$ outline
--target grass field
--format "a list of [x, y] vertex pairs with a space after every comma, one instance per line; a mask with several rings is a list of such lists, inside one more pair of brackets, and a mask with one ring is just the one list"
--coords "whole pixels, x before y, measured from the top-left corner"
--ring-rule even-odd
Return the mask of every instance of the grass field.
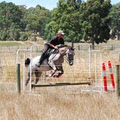
[[0, 115], [0, 120], [119, 120], [120, 118], [119, 114], [120, 108], [120, 100], [115, 99], [115, 95], [108, 93], [110, 94], [85, 94], [85, 93], [73, 95], [67, 95], [59, 93], [59, 91], [56, 91], [56, 93], [52, 93], [48, 92], [47, 94], [42, 94], [38, 96], [25, 94], [19, 95], [15, 93], [0, 93], [0, 110], [1, 108]]
[[[100, 93], [81, 93], [80, 88], [82, 87], [78, 86], [63, 87], [43, 88], [39, 88], [38, 92], [35, 92], [38, 94], [30, 94], [27, 92], [25, 92], [20, 95], [16, 94], [15, 88], [11, 90], [10, 91], [12, 85], [7, 84], [6, 89], [7, 90], [3, 90], [3, 84], [1, 84], [0, 95], [0, 120], [119, 120], [120, 118], [119, 112], [120, 110], [120, 100], [116, 98], [115, 94], [114, 92], [108, 93], [98, 94]], [[50, 82], [72, 82], [72, 80], [76, 81], [80, 80], [84, 80], [88, 79], [88, 66], [87, 68], [88, 60], [88, 52], [80, 52], [76, 50], [75, 57], [74, 66], [70, 67], [65, 61], [64, 66], [65, 74], [63, 75], [61, 79], [50, 79]], [[12, 54], [8, 52], [1, 52], [0, 55], [0, 82], [5, 84], [5, 82], [11, 82], [16, 84], [16, 68], [15, 63], [16, 49], [12, 53], [14, 54]], [[110, 59], [114, 66], [117, 63], [119, 63], [119, 54], [116, 54], [117, 52], [119, 53], [119, 49], [111, 50], [106, 49], [102, 50], [102, 52], [104, 56], [102, 61], [106, 62]], [[0, 46], [4, 46], [4, 45], [1, 44], [6, 44], [7, 47], [9, 44], [14, 46], [14, 43], [5, 43], [0, 42]], [[20, 42], [19, 43], [15, 43], [19, 46], [25, 46], [26, 43]], [[33, 52], [34, 56], [39, 55], [39, 53], [34, 53]], [[5, 49], [5, 50], [9, 51], [13, 48], [10, 48], [7, 50], [5, 46]], [[20, 58], [22, 59], [24, 55], [20, 54]], [[26, 45], [31, 46], [33, 42], [31, 44], [31, 42]], [[100, 63], [99, 58], [98, 56], [98, 63], [96, 64]], [[94, 74], [92, 77], [93, 81], [94, 79]], [[21, 78], [23, 73], [21, 71]], [[119, 41], [117, 41], [117, 44], [119, 44]], [[23, 61], [20, 61], [22, 65]], [[39, 43], [36, 44], [40, 44], [40, 41]]]

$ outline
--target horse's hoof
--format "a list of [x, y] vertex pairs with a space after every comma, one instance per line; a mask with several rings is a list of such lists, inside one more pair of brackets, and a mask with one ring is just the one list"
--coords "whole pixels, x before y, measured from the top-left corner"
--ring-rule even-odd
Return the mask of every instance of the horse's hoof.
[[60, 73], [56, 75], [53, 75], [54, 78], [60, 78], [62, 75], [62, 73]]
[[47, 76], [52, 77], [54, 76], [51, 74]]
[[63, 74], [58, 74], [57, 78], [60, 78], [62, 75]]

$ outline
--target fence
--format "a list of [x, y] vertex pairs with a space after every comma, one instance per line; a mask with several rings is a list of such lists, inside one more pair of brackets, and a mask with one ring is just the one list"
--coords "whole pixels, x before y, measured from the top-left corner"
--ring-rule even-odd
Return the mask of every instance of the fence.
[[[89, 48], [90, 49], [86, 52], [84, 52], [76, 51], [76, 55], [75, 62], [76, 64], [70, 69], [71, 67], [68, 68], [68, 66], [67, 66], [67, 70], [64, 66], [65, 70], [64, 78], [61, 78], [59, 81], [53, 78], [50, 78], [52, 79], [52, 83], [49, 83], [48, 81], [49, 79], [48, 79], [45, 81], [43, 80], [44, 83], [40, 83], [37, 85], [32, 85], [34, 87], [43, 87], [58, 86], [75, 85], [88, 84], [92, 83], [93, 87], [91, 87], [90, 86], [89, 91], [101, 92], [105, 91], [103, 90], [104, 88], [102, 74], [102, 62], [106, 60], [105, 59], [100, 51], [101, 50], [92, 50]], [[107, 73], [108, 79], [108, 83], [110, 83], [109, 80], [110, 82], [109, 73], [108, 75]], [[82, 91], [88, 91], [88, 89], [82, 89]], [[31, 92], [31, 81], [30, 83], [30, 90]], [[63, 65], [66, 66], [66, 63]], [[83, 55], [79, 55], [82, 54], [83, 52]], [[109, 60], [109, 59], [110, 58], [106, 59]], [[25, 60], [24, 58], [23, 62]], [[107, 72], [108, 73], [108, 69], [109, 70], [108, 68]], [[79, 75], [82, 74], [81, 76]], [[108, 87], [110, 88], [109, 85]], [[61, 80], [61, 84], [60, 82]], [[78, 82], [79, 80], [79, 84]]]
[[[50, 84], [51, 82], [54, 84], [59, 83], [75, 83], [85, 81], [92, 81], [92, 84], [94, 87], [96, 83], [96, 89], [99, 90], [100, 86], [103, 90], [103, 80], [101, 77], [102, 69], [100, 65], [101, 65], [101, 55], [96, 52], [97, 53], [92, 52], [91, 55], [91, 62], [92, 60], [91, 66], [89, 65], [90, 61], [89, 57], [90, 55], [88, 51], [80, 51], [76, 49], [75, 50], [75, 54], [74, 65], [71, 67], [67, 64], [66, 59], [63, 65], [65, 73], [64, 74], [60, 79], [50, 78], [46, 78], [46, 81], [43, 73], [42, 77], [40, 82], [39, 80], [39, 84]], [[13, 91], [16, 90], [17, 82], [16, 83], [17, 78], [16, 71], [16, 47], [12, 49], [13, 48], [8, 48], [10, 52], [6, 52], [7, 50], [6, 46], [5, 49], [6, 49], [5, 52], [3, 48], [2, 49], [3, 51], [1, 52], [0, 53], [0, 75], [1, 81], [0, 79], [1, 87], [3, 84], [7, 86], [12, 86], [9, 88]], [[30, 52], [26, 52], [25, 54], [22, 52], [20, 52], [19, 55], [19, 61], [21, 69], [20, 70], [21, 85], [22, 89], [24, 89], [23, 86], [24, 82], [23, 82], [27, 77], [27, 68], [24, 68], [24, 58], [30, 57]], [[112, 64], [113, 65], [111, 66], [115, 66], [116, 61], [118, 61], [118, 55], [114, 60], [113, 55], [109, 54], [106, 54], [102, 53], [102, 63], [103, 61], [106, 65], [108, 61], [111, 60]], [[33, 46], [32, 49], [32, 58], [41, 54], [41, 49], [42, 51], [43, 46]], [[109, 76], [109, 71], [108, 66], [106, 70], [108, 81], [108, 87], [110, 86], [111, 80]], [[79, 91], [83, 89], [83, 88], [87, 88], [87, 86], [80, 86], [79, 89]], [[25, 49], [27, 50], [31, 48], [27, 46], [28, 47], [22, 47], [19, 49]], [[113, 73], [115, 69], [114, 67], [113, 67]], [[90, 69], [90, 67], [91, 68], [91, 72]], [[14, 88], [11, 88], [13, 87], [14, 85]], [[96, 63], [96, 68], [95, 66]], [[60, 85], [62, 84], [58, 84]]]
[[[73, 66], [70, 70], [70, 67], [69, 69], [67, 64], [66, 61], [63, 66], [64, 66], [64, 70], [66, 65], [67, 69], [66, 67], [66, 69], [65, 72], [64, 77], [59, 80], [58, 80], [54, 78], [47, 78], [47, 79], [46, 81], [42, 80], [44, 81], [40, 81], [41, 82], [45, 81], [44, 82], [44, 86], [56, 86], [71, 85], [78, 85], [83, 84], [81, 85], [86, 84], [90, 84], [90, 82], [88, 82], [86, 78], [82, 78], [82, 79], [83, 80], [79, 81], [80, 80], [78, 76], [79, 76], [80, 72], [78, 68], [78, 70], [74, 70], [76, 72], [74, 73], [73, 73], [73, 69], [75, 69]], [[21, 62], [18, 60], [20, 55], [18, 55], [19, 52], [21, 51], [25, 52], [23, 54], [23, 56], [27, 56], [26, 55], [26, 53], [28, 53], [30, 58], [33, 58], [34, 56], [33, 48], [36, 47], [37, 46], [33, 46], [31, 47], [32, 49], [27, 50], [25, 49], [20, 49], [17, 51], [17, 64], [20, 63], [22, 63], [23, 60], [23, 64], [25, 60], [25, 57], [23, 57], [22, 61]], [[23, 66], [22, 65], [23, 72], [23, 77], [22, 84], [26, 83], [24, 82], [25, 78], [27, 78], [24, 73], [25, 73], [24, 66], [24, 63]], [[31, 82], [32, 78], [30, 75], [31, 80], [30, 78], [30, 92], [31, 90]], [[34, 87], [43, 86], [43, 83], [42, 84], [42, 85], [34, 85]], [[52, 83], [49, 83], [49, 79], [52, 79]], [[18, 75], [18, 80], [20, 79], [20, 75]], [[85, 71], [82, 71], [82, 75], [83, 73]], [[19, 88], [18, 86], [18, 90], [19, 92]], [[85, 76], [88, 77], [88, 76], [89, 75]], [[23, 88], [24, 90], [24, 85]], [[20, 71], [19, 69], [18, 71]], [[40, 53], [39, 54], [40, 56]], [[69, 72], [66, 72], [67, 71]], [[18, 83], [19, 85], [19, 82]]]
[[[95, 45], [94, 49], [95, 47], [95, 51], [96, 50], [104, 49], [113, 50], [120, 48], [120, 45], [118, 44], [101, 44], [99, 45]], [[78, 47], [77, 45], [79, 51], [80, 50], [84, 50], [82, 51], [88, 50], [91, 45], [92, 44], [88, 44], [86, 45], [82, 43], [79, 43]]]

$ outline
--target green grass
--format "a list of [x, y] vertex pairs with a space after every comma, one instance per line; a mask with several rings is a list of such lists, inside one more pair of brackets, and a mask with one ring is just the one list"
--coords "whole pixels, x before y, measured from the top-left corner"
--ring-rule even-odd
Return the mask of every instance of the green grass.
[[0, 41], [0, 47], [11, 46], [20, 46], [22, 44], [20, 42], [12, 41]]

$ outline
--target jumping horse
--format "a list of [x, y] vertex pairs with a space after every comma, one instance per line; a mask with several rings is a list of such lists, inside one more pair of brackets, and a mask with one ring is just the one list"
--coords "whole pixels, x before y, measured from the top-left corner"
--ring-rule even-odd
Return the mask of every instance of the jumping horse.
[[[46, 58], [40, 66], [39, 67], [39, 62], [40, 56], [38, 56], [30, 60], [28, 57], [25, 61], [25, 66], [28, 66], [29, 68], [28, 73], [28, 77], [25, 83], [26, 87], [30, 79], [30, 75], [31, 77], [34, 73], [35, 77], [35, 84], [37, 84], [42, 73], [42, 72], [47, 71], [53, 70], [51, 74], [48, 76], [52, 77], [56, 77], [59, 78], [64, 72], [62, 64], [63, 64], [64, 60], [64, 56], [68, 57], [67, 58], [67, 60], [70, 66], [74, 65], [73, 64], [75, 52], [74, 54], [74, 48], [71, 47], [71, 46], [65, 45], [61, 45], [63, 46], [59, 46], [58, 49], [59, 50], [53, 50], [50, 55], [48, 59]], [[55, 76], [56, 71], [61, 71], [56, 75]]]

